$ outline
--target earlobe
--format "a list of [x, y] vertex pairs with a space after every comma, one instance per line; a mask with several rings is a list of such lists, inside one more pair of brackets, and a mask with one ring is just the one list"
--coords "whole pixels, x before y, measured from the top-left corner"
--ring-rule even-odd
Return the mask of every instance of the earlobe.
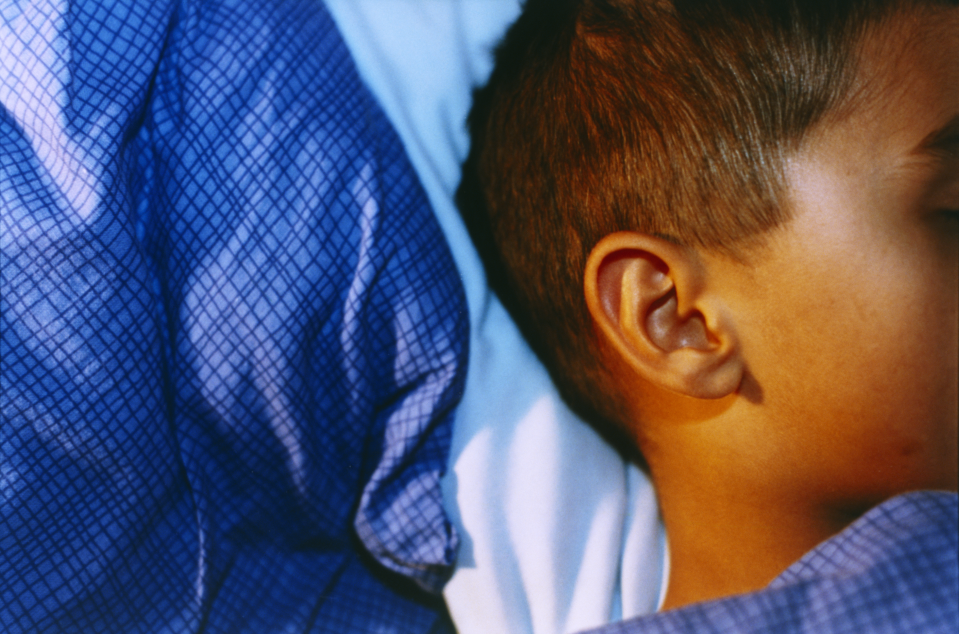
[[645, 234], [622, 232], [607, 236], [594, 248], [587, 262], [584, 287], [587, 304], [600, 333], [610, 348], [644, 379], [663, 388], [697, 398], [720, 398], [736, 391], [742, 378], [743, 367], [736, 348], [734, 333], [718, 299], [705, 292], [702, 266], [694, 251]]

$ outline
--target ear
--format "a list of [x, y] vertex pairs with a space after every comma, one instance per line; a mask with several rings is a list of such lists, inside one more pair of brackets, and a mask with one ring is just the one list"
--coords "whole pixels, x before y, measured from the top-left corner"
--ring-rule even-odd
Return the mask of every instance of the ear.
[[721, 398], [737, 391], [743, 376], [744, 366], [737, 344], [731, 316], [720, 298], [710, 293], [706, 283], [705, 267], [696, 251], [642, 233], [618, 232], [607, 236], [596, 245], [587, 260], [584, 287], [586, 301], [594, 321], [609, 347], [642, 377], [652, 384], [677, 393], [703, 399]]

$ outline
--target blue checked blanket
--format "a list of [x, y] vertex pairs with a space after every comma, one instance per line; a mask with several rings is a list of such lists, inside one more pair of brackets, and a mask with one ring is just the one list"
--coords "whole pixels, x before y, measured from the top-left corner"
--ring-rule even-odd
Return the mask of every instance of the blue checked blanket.
[[918, 492], [896, 497], [866, 513], [846, 530], [812, 550], [761, 591], [680, 608], [591, 630], [590, 634], [955, 634], [959, 629], [959, 496], [938, 492]]
[[462, 390], [468, 325], [460, 283], [447, 248], [397, 137], [361, 83], [332, 21], [319, 0], [0, 0], [0, 632], [209, 632], [425, 632], [442, 624], [438, 592], [451, 571], [457, 540], [443, 512], [439, 481], [447, 458], [452, 410]]

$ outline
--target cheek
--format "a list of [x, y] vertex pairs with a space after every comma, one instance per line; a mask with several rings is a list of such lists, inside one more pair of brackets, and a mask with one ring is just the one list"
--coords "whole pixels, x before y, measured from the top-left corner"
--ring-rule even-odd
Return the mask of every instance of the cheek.
[[955, 440], [959, 411], [959, 238], [954, 230], [945, 234], [932, 232], [928, 225], [918, 224], [914, 240], [904, 243], [917, 248], [902, 251], [894, 261], [898, 263], [896, 293], [889, 301], [899, 303], [887, 319], [888, 336], [899, 338], [886, 344], [893, 353], [896, 364], [887, 366], [895, 384], [902, 407], [901, 416], [912, 424], [909, 428], [921, 438], [944, 440], [943, 435], [953, 438], [947, 446], [952, 454], [959, 453]]
[[768, 351], [757, 368], [757, 378], [769, 405], [782, 413], [785, 433], [796, 447], [804, 447], [798, 468], [827, 488], [861, 489], [861, 495], [881, 497], [910, 488], [955, 488], [958, 454], [956, 434], [959, 403], [959, 330], [956, 277], [943, 274], [943, 262], [935, 250], [909, 248], [908, 240], [901, 249], [891, 246], [858, 252], [851, 248], [820, 251], [815, 259], [802, 258], [768, 300], [777, 308], [766, 321], [763, 340], [756, 348]]

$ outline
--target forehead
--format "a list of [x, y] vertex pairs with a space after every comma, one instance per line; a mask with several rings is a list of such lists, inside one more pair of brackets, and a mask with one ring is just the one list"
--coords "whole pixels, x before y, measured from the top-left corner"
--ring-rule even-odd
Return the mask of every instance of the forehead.
[[795, 215], [814, 208], [818, 222], [833, 228], [833, 239], [852, 222], [872, 222], [881, 217], [894, 223], [900, 216], [936, 209], [954, 209], [959, 198], [959, 140], [959, 8], [895, 15], [870, 31], [862, 40], [856, 80], [850, 95], [831, 120], [827, 119], [809, 134], [795, 154], [787, 161], [785, 174], [789, 199]]
[[915, 10], [893, 15], [869, 30], [862, 41], [857, 76], [849, 101], [847, 126], [837, 125], [836, 133], [841, 133], [843, 127], [860, 138], [862, 149], [877, 159], [883, 156], [908, 157], [937, 136], [955, 139], [955, 125], [959, 110], [959, 8], [943, 8], [934, 10]]

